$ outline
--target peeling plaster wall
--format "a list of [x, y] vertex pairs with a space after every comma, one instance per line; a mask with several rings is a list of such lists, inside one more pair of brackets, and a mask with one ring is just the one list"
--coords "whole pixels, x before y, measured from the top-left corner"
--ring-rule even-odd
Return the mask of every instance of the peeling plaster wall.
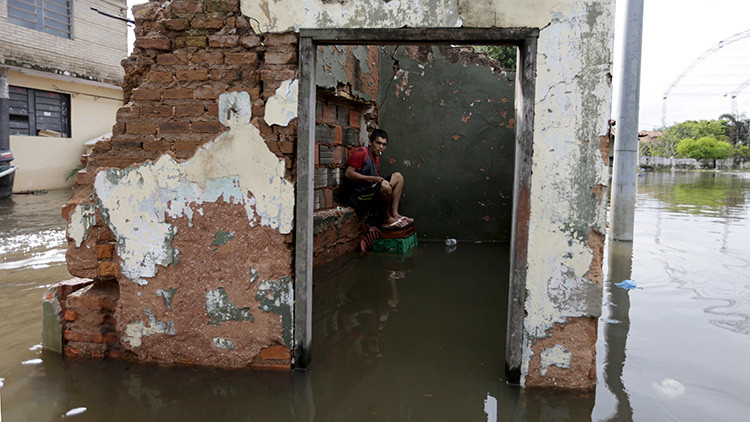
[[[511, 0], [467, 1], [338, 1], [308, 0], [303, 2], [242, 0], [242, 13], [258, 19], [265, 30], [274, 31], [303, 28], [350, 28], [447, 27], [540, 27], [538, 44], [533, 155], [526, 286], [527, 292], [522, 371], [522, 383], [531, 373], [540, 374], [540, 365], [529, 366], [534, 354], [532, 347], [539, 339], [554, 336], [553, 326], [573, 317], [586, 317], [594, 327], [601, 308], [601, 250], [605, 226], [607, 173], [599, 139], [607, 133], [611, 96], [610, 75], [613, 32], [613, 1], [573, 0], [545, 0], [524, 2], [523, 8]], [[549, 377], [534, 377], [534, 385], [555, 386]], [[596, 380], [592, 378], [577, 387], [591, 388]]]
[[[614, 1], [574, 0], [530, 0], [521, 7], [509, 0], [388, 0], [242, 0], [149, 2], [136, 8], [136, 50], [125, 63], [124, 93], [129, 104], [119, 110], [112, 142], [96, 147], [86, 170], [80, 173], [64, 215], [70, 219], [69, 268], [77, 275], [96, 275], [97, 281], [117, 279], [119, 288], [116, 311], [117, 333], [124, 351], [139, 360], [238, 367], [257, 364], [261, 351], [270, 347], [291, 347], [292, 255], [288, 195], [295, 178], [293, 166], [296, 125], [291, 87], [298, 74], [296, 34], [283, 33], [297, 28], [506, 27], [539, 27], [529, 230], [521, 381], [528, 386], [592, 388], [595, 382], [594, 353], [596, 322], [601, 306], [601, 262], [606, 206], [606, 158], [599, 138], [607, 132], [611, 95], [610, 76]], [[263, 172], [228, 171], [212, 157], [223, 157], [228, 168], [237, 168], [232, 152], [268, 156], [259, 146], [256, 128], [270, 153], [286, 162], [259, 159]], [[219, 94], [247, 91], [252, 116], [219, 119]], [[242, 317], [208, 325], [206, 292], [225, 290], [229, 314]], [[96, 206], [95, 225], [85, 228], [89, 213], [78, 205]], [[288, 348], [274, 361], [289, 365]], [[164, 291], [172, 292], [169, 307], [164, 299]], [[267, 102], [278, 95], [279, 107]], [[219, 235], [227, 243], [212, 245]], [[241, 114], [236, 106], [221, 109]], [[231, 240], [218, 232], [236, 234]], [[115, 197], [130, 204], [109, 202]], [[122, 180], [127, 191], [115, 186]]]
[[465, 241], [496, 241], [509, 242], [511, 237], [515, 149], [514, 72], [501, 71], [498, 63], [468, 47], [432, 46], [385, 46], [381, 58], [380, 126], [389, 133], [390, 140], [381, 162], [381, 174], [402, 173], [406, 181], [400, 212], [416, 219], [420, 238], [435, 239], [455, 238]]

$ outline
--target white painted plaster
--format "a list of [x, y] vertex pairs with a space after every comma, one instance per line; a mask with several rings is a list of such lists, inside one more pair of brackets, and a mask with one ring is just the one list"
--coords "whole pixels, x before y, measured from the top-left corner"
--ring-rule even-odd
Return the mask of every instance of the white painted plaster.
[[222, 124], [229, 127], [239, 126], [249, 124], [252, 116], [252, 108], [249, 93], [245, 91], [239, 92], [232, 92], [221, 94], [219, 98], [219, 119]]
[[234, 342], [225, 338], [219, 337], [213, 337], [212, 340], [214, 346], [221, 349], [230, 350], [234, 350], [235, 346]]
[[364, 28], [381, 27], [385, 28], [416, 27], [456, 27], [462, 25], [458, 12], [458, 0], [341, 0], [324, 2], [324, 0], [240, 0], [242, 14], [255, 19], [259, 22], [261, 32], [276, 32], [297, 31], [301, 28], [350, 28], [357, 27]]
[[[157, 265], [166, 266], [177, 261], [179, 252], [170, 243], [178, 229], [165, 221], [167, 216], [174, 218], [186, 216], [191, 225], [194, 205], [222, 200], [228, 203], [244, 205], [250, 226], [257, 224], [256, 211], [261, 223], [285, 234], [292, 231], [294, 197], [293, 184], [285, 179], [285, 161], [279, 159], [269, 150], [257, 128], [249, 124], [235, 126], [198, 150], [193, 158], [184, 163], [178, 163], [169, 155], [164, 155], [156, 161], [123, 169], [108, 169], [98, 173], [94, 184], [101, 212], [118, 241], [118, 255], [122, 260], [121, 270], [125, 277], [140, 284], [147, 284], [146, 278], [155, 277]], [[229, 101], [239, 97], [231, 97], [222, 102], [225, 108]], [[196, 210], [202, 214], [202, 208]]]
[[131, 347], [139, 347], [142, 343], [142, 337], [158, 334], [176, 335], [174, 321], [165, 322], [163, 321], [158, 321], [149, 309], [143, 309], [149, 318], [149, 322], [145, 323], [141, 321], [137, 321], [127, 325], [125, 331], [125, 337], [123, 337], [123, 341], [128, 342]]
[[[593, 228], [605, 234], [606, 208], [595, 202], [588, 190], [599, 184], [606, 185], [608, 181], [607, 169], [600, 157], [599, 136], [606, 133], [610, 107], [611, 88], [606, 78], [611, 65], [613, 3], [578, 0], [571, 3], [571, 7], [541, 30], [538, 46], [532, 179], [530, 208], [526, 311], [528, 315], [524, 320], [524, 333], [522, 367], [522, 384], [527, 376], [532, 353], [531, 347], [537, 338], [545, 337], [556, 322], [565, 322], [567, 317], [593, 315], [592, 301], [602, 289], [584, 277], [590, 267], [593, 256], [586, 233]], [[587, 12], [589, 7], [601, 7], [601, 14], [594, 16]], [[590, 174], [582, 173], [583, 162], [588, 162]], [[591, 82], [589, 86], [582, 85], [584, 78]], [[582, 216], [587, 213], [591, 215], [586, 222]]]
[[554, 365], [561, 368], [568, 369], [571, 363], [572, 353], [570, 352], [562, 346], [558, 344], [551, 348], [542, 349], [540, 356], [541, 360], [541, 368], [540, 372], [542, 376], [545, 376], [549, 366]]
[[298, 104], [298, 79], [284, 81], [276, 91], [274, 96], [270, 97], [267, 101], [265, 111], [264, 119], [269, 126], [273, 125], [286, 126], [297, 116]]
[[78, 204], [76, 207], [70, 217], [68, 228], [68, 236], [74, 240], [77, 247], [80, 247], [83, 241], [86, 237], [90, 228], [95, 225], [95, 210], [93, 206], [88, 204]]

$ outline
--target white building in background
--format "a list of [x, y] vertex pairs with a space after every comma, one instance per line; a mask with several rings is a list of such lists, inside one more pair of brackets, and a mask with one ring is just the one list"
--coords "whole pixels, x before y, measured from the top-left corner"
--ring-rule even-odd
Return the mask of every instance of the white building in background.
[[119, 17], [126, 18], [126, 0], [0, 0], [0, 65], [8, 69], [10, 147], [14, 157], [13, 165], [18, 166], [14, 192], [63, 188], [71, 185], [73, 181], [68, 175], [80, 164], [85, 142], [112, 131], [117, 109], [123, 104], [121, 84], [124, 72], [119, 62], [127, 56], [127, 22], [97, 13], [94, 9]]

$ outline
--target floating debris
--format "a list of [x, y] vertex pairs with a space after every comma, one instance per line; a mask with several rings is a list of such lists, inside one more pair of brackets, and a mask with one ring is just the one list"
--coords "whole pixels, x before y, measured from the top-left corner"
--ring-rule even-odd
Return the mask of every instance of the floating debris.
[[685, 394], [686, 390], [683, 384], [673, 379], [667, 378], [659, 382], [655, 382], [652, 384], [653, 386], [661, 397], [667, 399], [674, 399], [681, 396]]
[[614, 285], [616, 286], [627, 290], [638, 289], [643, 289], [643, 287], [641, 287], [637, 286], [635, 281], [633, 280], [625, 280], [623, 281]]
[[69, 417], [78, 415], [83, 413], [87, 411], [87, 407], [77, 407], [72, 409], [65, 413], [66, 414], [62, 417]]
[[42, 359], [36, 358], [37, 359], [32, 359], [22, 362], [22, 365], [37, 365], [42, 363], [43, 362]]
[[4, 378], [0, 378], [0, 387], [1, 389], [4, 385], [4, 380], [5, 380]]
[[33, 346], [32, 346], [27, 350], [31, 351], [38, 351], [42, 349], [43, 348], [42, 344], [37, 344]]

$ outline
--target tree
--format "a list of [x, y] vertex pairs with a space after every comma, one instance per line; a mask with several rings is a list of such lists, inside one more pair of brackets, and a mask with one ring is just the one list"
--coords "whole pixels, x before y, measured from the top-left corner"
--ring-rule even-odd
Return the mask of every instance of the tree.
[[719, 117], [719, 121], [728, 129], [729, 137], [729, 141], [734, 145], [748, 145], [748, 138], [750, 134], [750, 119], [744, 119], [744, 116], [736, 116], [732, 114], [723, 114]]
[[659, 156], [664, 157], [673, 157], [678, 154], [677, 149], [678, 143], [683, 140], [688, 139], [697, 140], [705, 137], [709, 137], [721, 141], [728, 141], [730, 129], [720, 121], [716, 120], [702, 120], [698, 121], [690, 120], [668, 127], [665, 132], [658, 140], [650, 142], [643, 146], [643, 155]]
[[678, 142], [676, 149], [678, 155], [685, 158], [704, 159], [723, 159], [728, 158], [732, 149], [732, 145], [727, 141], [721, 140], [711, 137], [706, 136], [698, 139], [687, 138]]
[[489, 46], [474, 46], [475, 51], [486, 53], [491, 58], [499, 63], [503, 69], [516, 70], [516, 65], [517, 47], [508, 45], [493, 45]]

